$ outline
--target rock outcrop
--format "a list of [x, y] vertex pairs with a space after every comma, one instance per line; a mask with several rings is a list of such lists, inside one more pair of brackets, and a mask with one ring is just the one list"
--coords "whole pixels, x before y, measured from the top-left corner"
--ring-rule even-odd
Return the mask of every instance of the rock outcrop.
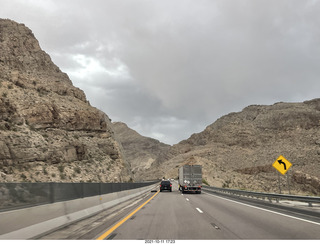
[[134, 175], [134, 181], [142, 181], [146, 179], [157, 179], [150, 176], [144, 175], [144, 173], [150, 171], [151, 168], [155, 168], [159, 167], [162, 162], [170, 158], [170, 145], [162, 143], [157, 140], [147, 137], [141, 135], [135, 131], [129, 128], [125, 123], [119, 122], [114, 122], [113, 126], [116, 136], [121, 143], [123, 147], [125, 156], [130, 163], [132, 171]]
[[278, 103], [269, 106], [257, 105], [248, 106], [240, 112], [225, 115], [209, 126], [201, 133], [193, 134], [190, 138], [172, 146], [168, 152], [167, 159], [159, 160], [158, 164], [145, 170], [140, 177], [146, 177], [150, 176], [160, 178], [164, 175], [168, 178], [178, 178], [178, 168], [183, 164], [192, 162], [203, 165], [203, 181], [213, 186], [269, 192], [279, 192], [278, 172], [272, 167], [273, 162], [281, 155], [288, 159], [293, 165], [286, 175], [280, 177], [280, 183], [281, 191], [288, 193], [289, 187], [291, 192], [297, 194], [320, 194], [320, 98], [300, 103]]
[[132, 179], [130, 167], [122, 154], [121, 145], [116, 141], [110, 120], [106, 114], [90, 105], [83, 91], [73, 86], [68, 76], [59, 69], [51, 60], [50, 56], [41, 49], [31, 30], [25, 26], [9, 20], [0, 19], [0, 155], [0, 182], [22, 181], [33, 182], [49, 181], [66, 182], [111, 182], [128, 181]]

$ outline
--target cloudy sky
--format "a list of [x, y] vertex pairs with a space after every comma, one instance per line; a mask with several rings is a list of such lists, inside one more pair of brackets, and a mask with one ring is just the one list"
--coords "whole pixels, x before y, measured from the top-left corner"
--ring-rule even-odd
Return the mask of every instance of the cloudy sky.
[[306, 0], [159, 0], [0, 0], [0, 18], [8, 18], [24, 24], [30, 28], [38, 39], [43, 50], [47, 52], [60, 69], [68, 74], [74, 85], [85, 91], [90, 104], [102, 110], [114, 121], [121, 121], [145, 136], [152, 137], [169, 144], [174, 144], [189, 137], [193, 133], [199, 132], [220, 117], [231, 112], [237, 112], [252, 104], [261, 104], [270, 105], [276, 102], [300, 102], [320, 97], [320, 1]]

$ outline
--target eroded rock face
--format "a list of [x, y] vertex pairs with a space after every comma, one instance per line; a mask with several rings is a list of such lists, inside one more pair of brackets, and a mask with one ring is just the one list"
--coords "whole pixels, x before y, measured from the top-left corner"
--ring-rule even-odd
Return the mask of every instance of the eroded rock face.
[[131, 179], [131, 172], [128, 165], [121, 152], [121, 145], [115, 140], [111, 122], [107, 115], [89, 104], [83, 91], [73, 86], [68, 76], [64, 73], [52, 62], [50, 57], [40, 47], [31, 30], [21, 24], [8, 20], [0, 19], [0, 154], [0, 181], [52, 181], [75, 182], [83, 181], [88, 182], [112, 182], [127, 181]]
[[[193, 135], [189, 138], [167, 149], [164, 156], [159, 157], [153, 152], [153, 164], [138, 173], [140, 178], [176, 178], [178, 174], [178, 168], [185, 163], [201, 164], [203, 168], [203, 180], [213, 186], [268, 192], [279, 192], [278, 172], [272, 166], [275, 160], [281, 155], [288, 159], [293, 165], [285, 176], [280, 175], [281, 191], [286, 193], [290, 190], [294, 194], [313, 194], [320, 195], [320, 98], [300, 103], [277, 103], [273, 105], [254, 105], [244, 108], [241, 112], [231, 113], [220, 118], [201, 132]], [[122, 143], [130, 147], [124, 146], [124, 151], [129, 154], [132, 159], [141, 157], [142, 153], [132, 154], [132, 142], [123, 136]], [[144, 149], [140, 147], [135, 150], [142, 150], [146, 153]]]
[[[277, 103], [273, 105], [254, 105], [244, 108], [241, 112], [225, 115], [209, 126], [203, 132], [193, 135], [188, 139], [175, 146], [179, 153], [176, 157], [183, 162], [193, 155], [199, 163], [203, 165], [206, 180], [209, 184], [218, 186], [259, 191], [278, 192], [278, 173], [271, 165], [281, 154], [293, 164], [287, 175], [281, 177], [282, 192], [288, 192], [289, 187], [288, 182], [290, 183], [291, 192], [299, 194], [320, 194], [320, 188], [317, 182], [320, 178], [320, 158], [319, 154], [320, 122], [320, 98], [300, 103]], [[301, 180], [309, 177], [313, 180]]]
[[130, 162], [131, 168], [134, 175], [134, 179], [137, 181], [142, 181], [146, 179], [154, 180], [158, 177], [152, 174], [148, 175], [144, 174], [149, 171], [151, 168], [155, 168], [159, 167], [161, 163], [170, 157], [170, 145], [165, 144], [155, 139], [143, 136], [131, 129], [124, 123], [118, 122], [114, 122], [113, 126], [116, 136], [121, 143], [123, 147], [123, 151], [127, 160]]

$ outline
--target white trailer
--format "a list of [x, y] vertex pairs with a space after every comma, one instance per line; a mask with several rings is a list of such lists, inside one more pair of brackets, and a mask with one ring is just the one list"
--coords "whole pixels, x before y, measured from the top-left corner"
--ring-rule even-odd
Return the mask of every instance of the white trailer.
[[202, 183], [202, 166], [200, 165], [183, 165], [183, 166], [179, 168], [179, 190], [183, 192], [181, 193], [188, 192], [195, 192], [200, 194], [201, 193]]

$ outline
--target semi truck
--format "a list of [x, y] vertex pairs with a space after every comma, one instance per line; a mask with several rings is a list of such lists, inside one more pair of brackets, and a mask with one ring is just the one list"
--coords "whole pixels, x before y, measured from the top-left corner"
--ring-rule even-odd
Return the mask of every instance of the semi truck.
[[184, 165], [179, 168], [179, 189], [182, 193], [189, 192], [195, 192], [199, 194], [201, 193], [202, 183], [202, 166], [200, 165], [193, 165], [189, 164], [191, 165]]

